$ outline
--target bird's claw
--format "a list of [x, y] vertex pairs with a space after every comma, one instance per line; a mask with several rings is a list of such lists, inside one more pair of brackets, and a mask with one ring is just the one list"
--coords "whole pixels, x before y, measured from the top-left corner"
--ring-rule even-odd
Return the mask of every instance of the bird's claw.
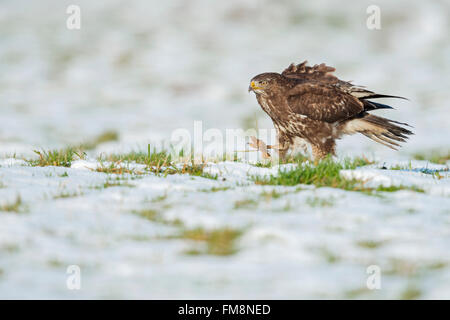
[[251, 142], [248, 143], [249, 146], [256, 149], [262, 153], [262, 157], [265, 159], [267, 159], [271, 158], [271, 157], [267, 150], [270, 146], [267, 146], [262, 140], [258, 139], [254, 136], [250, 136]]

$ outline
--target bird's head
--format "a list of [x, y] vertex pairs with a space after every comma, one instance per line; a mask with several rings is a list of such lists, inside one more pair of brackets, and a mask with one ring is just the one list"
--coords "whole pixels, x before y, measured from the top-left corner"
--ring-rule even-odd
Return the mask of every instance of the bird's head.
[[269, 91], [273, 88], [277, 86], [279, 81], [281, 77], [281, 75], [277, 73], [262, 73], [252, 78], [248, 89], [249, 92], [252, 91], [256, 93], [264, 93]]

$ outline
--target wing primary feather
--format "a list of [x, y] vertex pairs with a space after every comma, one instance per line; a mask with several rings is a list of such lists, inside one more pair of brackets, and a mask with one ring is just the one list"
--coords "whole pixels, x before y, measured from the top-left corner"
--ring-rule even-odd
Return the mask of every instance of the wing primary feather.
[[364, 100], [367, 99], [387, 98], [395, 98], [407, 100], [409, 101], [409, 99], [404, 97], [391, 95], [377, 94], [372, 94], [374, 95], [370, 95], [359, 98]]
[[394, 109], [394, 108], [388, 105], [374, 102], [373, 101], [363, 100], [364, 101], [365, 111], [369, 111], [379, 109]]

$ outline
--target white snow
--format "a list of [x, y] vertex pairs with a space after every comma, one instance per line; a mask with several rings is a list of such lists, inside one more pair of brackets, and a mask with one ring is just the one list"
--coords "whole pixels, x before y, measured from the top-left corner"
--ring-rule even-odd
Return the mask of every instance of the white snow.
[[[450, 196], [450, 173], [447, 166], [445, 171], [434, 170], [430, 173], [416, 172], [413, 170], [394, 170], [378, 169], [362, 168], [355, 170], [342, 170], [339, 174], [348, 179], [356, 179], [362, 181], [365, 186], [369, 187], [386, 186], [384, 187], [397, 186], [414, 186], [423, 190], [428, 193], [437, 195]], [[425, 170], [431, 170], [429, 169], [422, 168]]]
[[[438, 187], [448, 191], [448, 175], [430, 184], [431, 175], [388, 170], [365, 168], [343, 171], [345, 176], [374, 180], [375, 185], [388, 178], [403, 185], [416, 184], [427, 191], [423, 194], [411, 191], [385, 192], [379, 197], [330, 188], [258, 186], [250, 183], [250, 175], [277, 174], [277, 169], [259, 168], [243, 163], [226, 162], [209, 165], [210, 172], [220, 175], [217, 180], [181, 175], [158, 176], [147, 174], [133, 180], [129, 174], [122, 177], [127, 186], [96, 188], [107, 181], [116, 181], [117, 176], [86, 170], [87, 166], [95, 168], [94, 161], [76, 161], [71, 168], [49, 167], [30, 167], [10, 159], [3, 160], [11, 165], [0, 168], [0, 180], [4, 186], [0, 191], [1, 204], [13, 201], [20, 194], [25, 210], [21, 212], [1, 212], [0, 217], [0, 242], [2, 278], [0, 292], [3, 298], [207, 298], [325, 298], [348, 297], [356, 290], [362, 290], [359, 297], [374, 298], [399, 298], [404, 290], [411, 285], [419, 289], [423, 298], [449, 297], [450, 287], [445, 285], [448, 278], [450, 258], [448, 254], [450, 199], [447, 193], [436, 192]], [[182, 221], [184, 228], [202, 228], [211, 229], [229, 227], [244, 231], [237, 243], [238, 252], [230, 256], [189, 256], [182, 252], [197, 246], [192, 241], [169, 239], [180, 231], [176, 227], [144, 219], [131, 212], [139, 209], [153, 209], [161, 213], [166, 221]], [[386, 272], [382, 279], [383, 290], [365, 290], [366, 268], [373, 263]], [[73, 264], [80, 266], [82, 273], [82, 289], [74, 292], [66, 288], [66, 267]], [[75, 193], [73, 197], [53, 199], [62, 192]], [[316, 199], [326, 200], [330, 204], [323, 206], [311, 204]], [[237, 202], [254, 200], [249, 206], [236, 207]], [[264, 196], [274, 190], [281, 196], [276, 198]], [[376, 248], [365, 247], [364, 243], [376, 243]], [[223, 190], [210, 192], [214, 188], [231, 187]]]

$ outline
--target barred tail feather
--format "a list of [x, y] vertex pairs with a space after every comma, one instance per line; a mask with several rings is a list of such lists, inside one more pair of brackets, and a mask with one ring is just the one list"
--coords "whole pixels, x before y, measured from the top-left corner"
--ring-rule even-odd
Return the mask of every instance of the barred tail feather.
[[381, 117], [368, 114], [363, 117], [348, 121], [345, 125], [344, 132], [349, 134], [360, 133], [377, 142], [395, 150], [400, 146], [399, 142], [406, 142], [408, 135], [412, 135], [413, 132], [400, 126], [400, 125], [409, 126], [408, 124], [399, 122]]

